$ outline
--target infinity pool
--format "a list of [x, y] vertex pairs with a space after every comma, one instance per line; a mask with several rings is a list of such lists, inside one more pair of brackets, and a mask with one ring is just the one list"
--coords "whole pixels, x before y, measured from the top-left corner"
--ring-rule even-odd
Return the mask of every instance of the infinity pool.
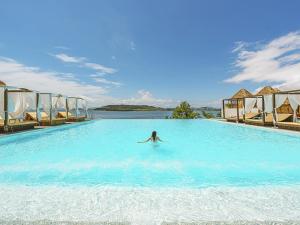
[[[217, 220], [221, 221], [242, 220], [300, 220], [300, 136], [296, 134], [274, 131], [266, 129], [206, 120], [99, 120], [75, 125], [70, 125], [23, 133], [0, 138], [0, 220], [10, 221], [15, 219], [28, 220], [107, 221], [125, 221], [134, 224], [159, 224], [163, 221], [182, 221]], [[155, 144], [151, 143], [140, 144], [136, 142], [148, 139], [152, 130], [156, 130], [163, 142]]]

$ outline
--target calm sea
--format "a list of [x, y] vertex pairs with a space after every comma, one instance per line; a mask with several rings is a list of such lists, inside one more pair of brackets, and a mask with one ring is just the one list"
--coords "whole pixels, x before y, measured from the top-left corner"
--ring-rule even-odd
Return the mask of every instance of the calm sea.
[[[168, 116], [172, 116], [172, 111], [102, 111], [90, 110], [89, 112], [92, 118], [95, 119], [164, 119]], [[217, 111], [207, 111], [215, 116], [220, 112]]]

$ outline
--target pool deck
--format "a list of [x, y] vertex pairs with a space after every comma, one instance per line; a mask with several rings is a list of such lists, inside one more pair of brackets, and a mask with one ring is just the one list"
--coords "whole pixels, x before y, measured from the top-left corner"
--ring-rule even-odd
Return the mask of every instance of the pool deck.
[[282, 133], [290, 134], [300, 136], [300, 132], [299, 131], [291, 130], [281, 129], [277, 127], [269, 126], [258, 126], [249, 124], [241, 123], [228, 122], [226, 119], [209, 119], [211, 120], [219, 122], [230, 125], [235, 126], [247, 127], [257, 129], [272, 131]]
[[34, 126], [34, 128], [32, 129], [26, 129], [18, 131], [4, 133], [0, 133], [0, 137], [2, 136], [6, 136], [15, 134], [28, 132], [35, 131], [42, 129], [46, 129], [56, 127], [67, 125], [74, 124], [76, 124], [91, 121], [89, 120], [84, 120], [86, 121], [74, 122], [67, 122], [63, 124], [52, 126]]
[[[201, 221], [197, 222], [160, 222], [159, 224], [155, 223], [155, 225], [299, 225], [300, 221], [283, 221], [285, 222], [279, 221]], [[29, 221], [18, 220], [10, 221], [0, 220], [0, 224], [3, 225], [136, 225], [129, 222], [110, 222], [106, 221], [92, 222], [80, 221], [82, 222], [68, 221], [51, 221], [47, 220]], [[147, 224], [142, 224], [145, 225]]]

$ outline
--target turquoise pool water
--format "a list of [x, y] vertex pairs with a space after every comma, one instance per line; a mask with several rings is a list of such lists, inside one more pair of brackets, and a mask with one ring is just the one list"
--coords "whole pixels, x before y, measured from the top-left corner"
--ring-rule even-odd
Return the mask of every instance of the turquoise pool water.
[[[144, 187], [160, 186], [171, 187], [201, 187], [226, 185], [227, 186], [250, 186], [270, 184], [298, 184], [300, 180], [300, 136], [254, 128], [205, 120], [100, 120], [83, 124], [67, 126], [46, 130], [0, 138], [0, 182], [8, 184], [15, 183], [30, 185], [40, 184], [79, 185], [140, 186]], [[151, 143], [139, 144], [137, 142], [148, 138], [152, 130], [156, 130], [164, 142], [155, 144]]]
[[[212, 221], [225, 221], [229, 222], [236, 221], [295, 221], [296, 225], [300, 220], [300, 135], [293, 133], [206, 120], [98, 120], [89, 122], [63, 126], [17, 134], [0, 138], [0, 221], [10, 222], [15, 220], [32, 221], [67, 221], [69, 225], [76, 221], [93, 222], [125, 222], [132, 225], [161, 225], [165, 222], [185, 223]], [[164, 142], [156, 144], [151, 143], [139, 144], [137, 142], [148, 138], [152, 130], [156, 130]]]

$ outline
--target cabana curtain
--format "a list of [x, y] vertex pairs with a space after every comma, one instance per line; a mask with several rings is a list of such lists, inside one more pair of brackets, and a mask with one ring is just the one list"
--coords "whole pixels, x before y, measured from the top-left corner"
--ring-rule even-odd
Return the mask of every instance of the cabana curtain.
[[257, 100], [256, 98], [245, 98], [245, 113], [250, 113], [254, 107]]
[[86, 103], [84, 99], [77, 99], [77, 106], [78, 112], [78, 116], [85, 116], [86, 114]]
[[273, 95], [271, 94], [269, 95], [265, 95], [263, 96], [264, 100], [264, 112], [267, 113], [272, 113], [273, 111]]
[[8, 114], [10, 118], [19, 119], [23, 118], [24, 117], [23, 114], [24, 110], [23, 103], [23, 99], [21, 93], [17, 92], [12, 92], [14, 93], [8, 93]]
[[279, 108], [284, 102], [288, 96], [287, 94], [276, 94], [275, 97], [275, 108]]
[[28, 112], [35, 112], [37, 107], [36, 104], [37, 99], [36, 99], [37, 97], [36, 93], [32, 92], [26, 92], [22, 93], [23, 95], [23, 99], [25, 107], [25, 110]]
[[237, 117], [235, 116], [237, 116], [237, 109], [235, 108], [225, 108], [225, 118]]
[[36, 110], [36, 93], [30, 92], [8, 92], [8, 115], [13, 119], [24, 119], [25, 117], [26, 112], [35, 112]]
[[41, 119], [41, 114], [39, 113], [43, 112], [49, 117], [50, 117], [51, 109], [51, 94], [39, 94], [39, 103], [38, 118]]
[[52, 115], [53, 117], [57, 117], [58, 112], [62, 112], [66, 111], [66, 98], [63, 96], [52, 96]]
[[[237, 117], [237, 108], [225, 108], [225, 118], [228, 118]], [[241, 118], [243, 117], [243, 113], [245, 111], [241, 108], [239, 108], [239, 117]]]
[[258, 104], [256, 104], [259, 111], [260, 109], [262, 111], [263, 110], [262, 99], [261, 97], [257, 98], [256, 97], [257, 103]]
[[68, 105], [68, 111], [71, 116], [74, 117], [76, 116], [77, 112], [75, 111], [77, 111], [76, 107], [77, 109], [76, 104], [77, 98], [71, 97], [73, 98], [69, 98], [67, 99]]
[[295, 94], [290, 94], [289, 96], [288, 94], [288, 99], [290, 103], [291, 107], [293, 110], [293, 121], [296, 122], [297, 120], [297, 111], [298, 107], [300, 104], [300, 96]]

